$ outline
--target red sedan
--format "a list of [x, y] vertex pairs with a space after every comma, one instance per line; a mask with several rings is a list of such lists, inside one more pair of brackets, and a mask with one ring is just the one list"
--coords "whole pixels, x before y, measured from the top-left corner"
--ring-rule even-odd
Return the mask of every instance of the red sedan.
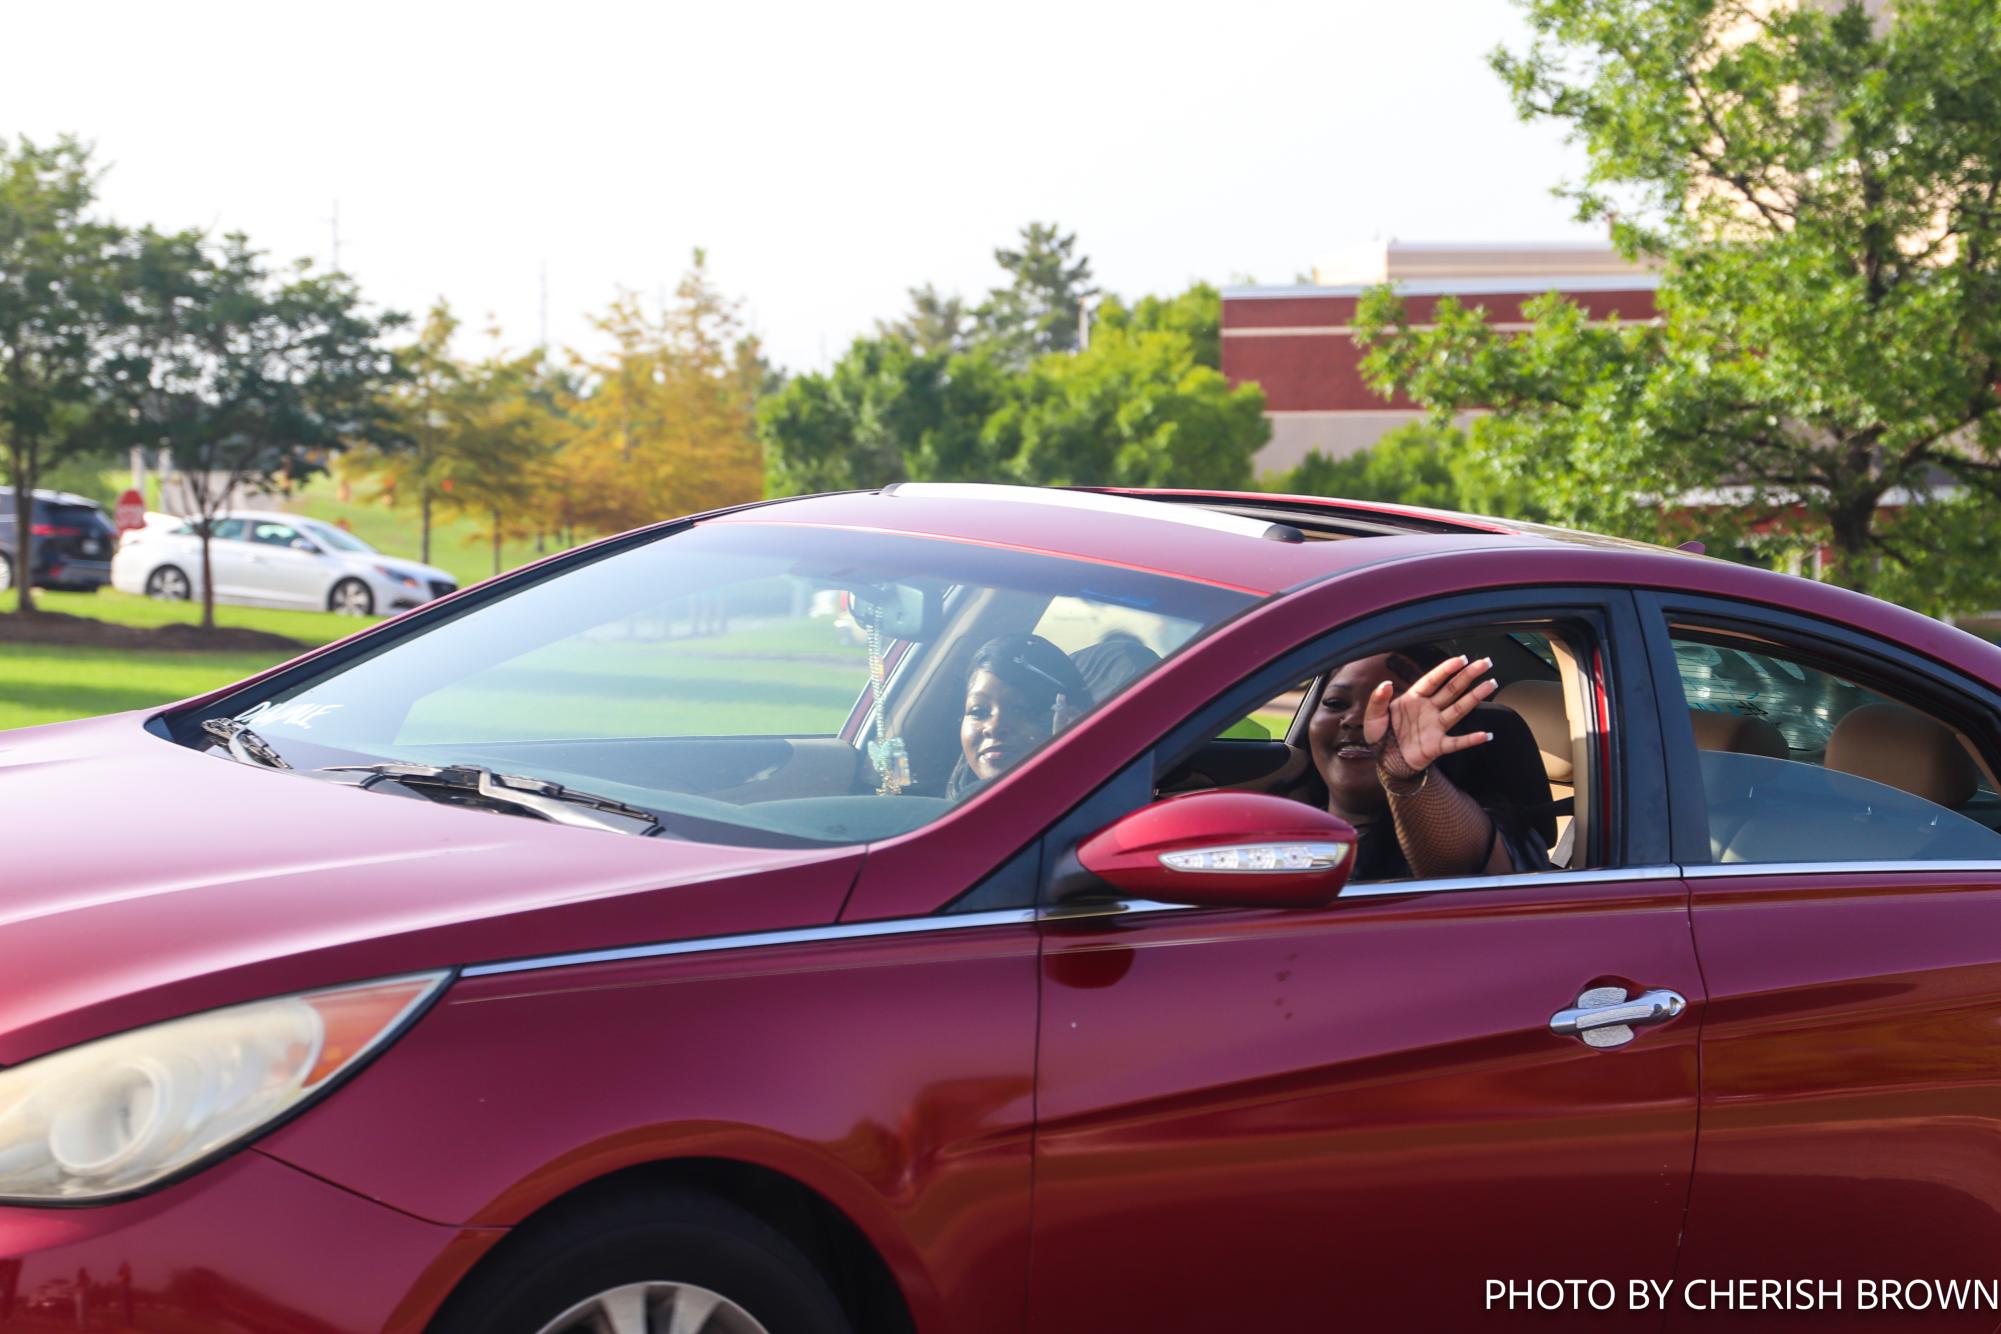
[[[2001, 1249], [2001, 782], [2001, 651], [1937, 622], [1829, 587], [1671, 551], [1453, 515], [1298, 498], [908, 485], [743, 507], [621, 536], [462, 592], [213, 695], [171, 707], [1, 735], [0, 1328], [1021, 1334], [1584, 1325], [1666, 1329], [1810, 1308], [1813, 1328], [1886, 1321], [1860, 1305], [1862, 1279], [1994, 1281]], [[1977, 1287], [1923, 1328], [1993, 1328]]]

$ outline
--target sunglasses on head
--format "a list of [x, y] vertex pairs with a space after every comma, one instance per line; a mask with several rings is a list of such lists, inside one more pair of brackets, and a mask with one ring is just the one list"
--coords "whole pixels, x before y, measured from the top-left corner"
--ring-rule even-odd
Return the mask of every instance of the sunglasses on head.
[[1070, 687], [1047, 671], [1036, 666], [1028, 661], [1022, 656], [1016, 655], [1004, 660], [1010, 665], [1019, 667], [1048, 683], [1059, 694], [1068, 694]]

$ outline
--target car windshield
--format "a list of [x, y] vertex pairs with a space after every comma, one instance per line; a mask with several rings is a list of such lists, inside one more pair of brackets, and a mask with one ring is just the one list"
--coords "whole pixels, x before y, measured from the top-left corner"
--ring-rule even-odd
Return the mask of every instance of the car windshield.
[[352, 553], [375, 554], [375, 549], [352, 534], [334, 525], [308, 521], [295, 521], [298, 528], [328, 548]]
[[532, 582], [269, 695], [243, 694], [229, 706], [299, 769], [384, 762], [468, 765], [554, 781], [656, 812], [668, 837], [771, 846], [865, 842], [917, 828], [995, 780], [1039, 745], [1253, 598], [1242, 592], [1101, 564], [950, 540], [740, 520], [697, 526]]

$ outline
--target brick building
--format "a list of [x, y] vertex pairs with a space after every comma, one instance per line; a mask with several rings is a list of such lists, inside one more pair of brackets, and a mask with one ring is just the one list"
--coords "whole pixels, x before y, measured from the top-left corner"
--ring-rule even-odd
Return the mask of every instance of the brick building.
[[1233, 383], [1255, 382], [1264, 389], [1273, 438], [1256, 459], [1259, 473], [1292, 468], [1312, 450], [1338, 458], [1366, 448], [1394, 426], [1422, 416], [1406, 402], [1386, 402], [1367, 388], [1359, 369], [1361, 354], [1351, 335], [1357, 301], [1368, 288], [1389, 282], [1406, 298], [1413, 322], [1422, 325], [1439, 296], [1449, 295], [1486, 308], [1501, 328], [1522, 328], [1520, 305], [1531, 297], [1553, 290], [1568, 294], [1597, 319], [1647, 320], [1653, 316], [1656, 275], [1627, 263], [1605, 244], [1422, 244], [1391, 241], [1352, 248], [1316, 266], [1312, 285], [1227, 287], [1222, 293], [1222, 369]]

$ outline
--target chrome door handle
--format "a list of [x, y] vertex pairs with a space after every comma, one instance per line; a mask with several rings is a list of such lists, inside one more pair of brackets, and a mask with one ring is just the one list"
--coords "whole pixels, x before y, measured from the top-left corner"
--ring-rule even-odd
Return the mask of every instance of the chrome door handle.
[[1589, 1045], [1602, 1048], [1622, 1045], [1634, 1039], [1634, 1026], [1658, 1024], [1678, 1016], [1686, 1007], [1685, 998], [1671, 989], [1652, 989], [1629, 999], [1625, 990], [1619, 987], [1598, 987], [1582, 992], [1573, 1007], [1560, 1010], [1550, 1017], [1550, 1031], [1561, 1036], [1576, 1036]]

